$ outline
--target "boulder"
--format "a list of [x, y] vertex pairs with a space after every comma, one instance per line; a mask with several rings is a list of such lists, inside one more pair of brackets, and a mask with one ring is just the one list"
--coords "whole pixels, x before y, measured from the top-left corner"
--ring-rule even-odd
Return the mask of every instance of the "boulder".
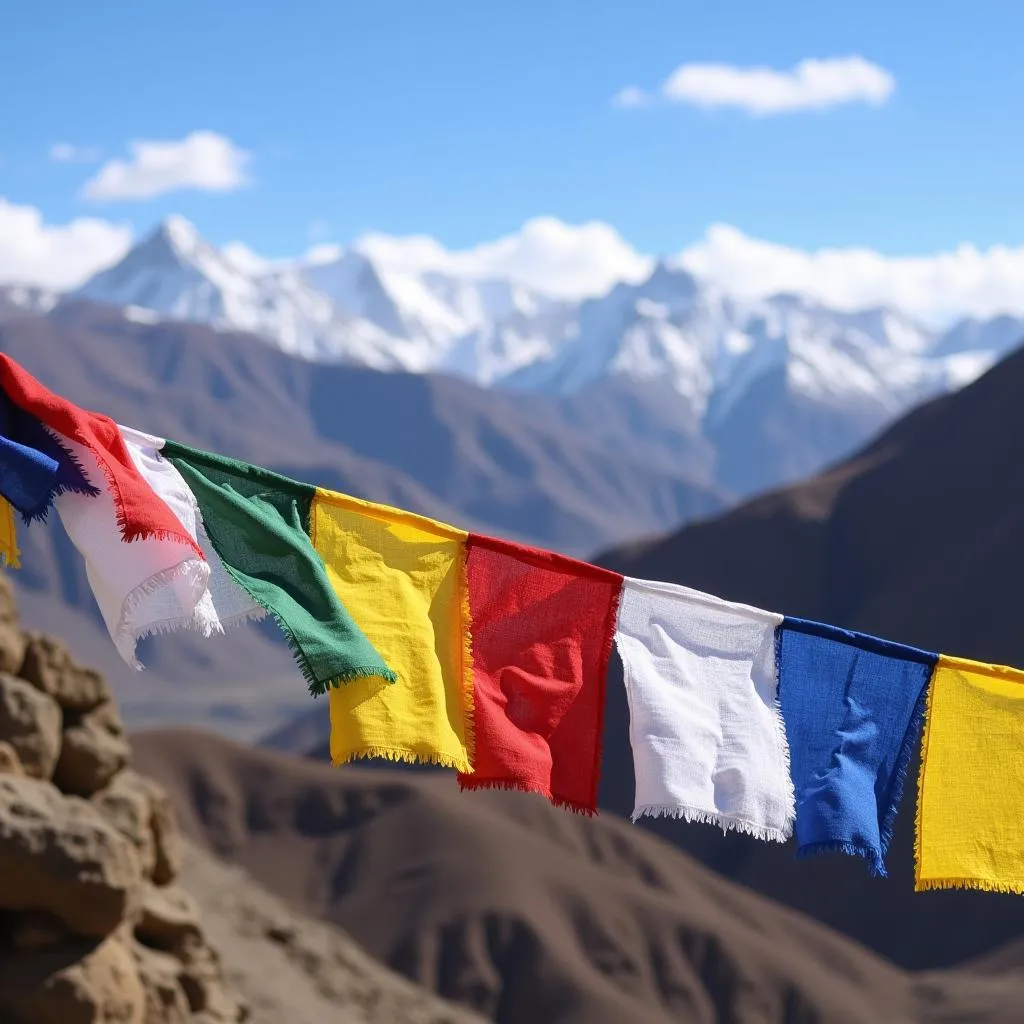
[[134, 916], [142, 902], [142, 875], [138, 857], [131, 843], [115, 830], [88, 801], [64, 796], [50, 783], [13, 775], [0, 775], [0, 910], [36, 910], [52, 912], [73, 934], [97, 938], [108, 936], [124, 919]]
[[226, 985], [219, 957], [216, 953], [200, 939], [193, 937], [187, 941], [180, 953], [183, 965], [180, 980], [191, 1010], [206, 1024], [235, 1024], [246, 1019], [248, 1009]]
[[115, 775], [110, 785], [94, 794], [91, 801], [110, 824], [131, 841], [137, 852], [144, 877], [152, 879], [156, 864], [156, 848], [154, 832], [152, 825], [152, 810], [149, 796], [143, 787], [136, 785], [131, 777], [135, 774], [129, 768]]
[[9, 742], [0, 740], [0, 774], [5, 774], [24, 775], [25, 772], [17, 752]]
[[174, 880], [181, 868], [182, 852], [180, 837], [169, 796], [160, 785], [129, 768], [116, 774], [109, 786], [94, 795], [93, 801], [108, 820], [133, 842], [139, 853], [145, 875], [159, 885], [164, 885]]
[[82, 716], [64, 731], [60, 756], [54, 772], [54, 780], [62, 791], [82, 796], [89, 796], [104, 788], [127, 763], [130, 756], [130, 748], [116, 707], [112, 701], [100, 705]]
[[187, 947], [193, 940], [202, 938], [198, 906], [189, 894], [175, 886], [157, 887], [150, 884], [145, 886], [141, 915], [135, 929], [136, 937], [147, 946], [176, 954]]
[[56, 702], [26, 681], [5, 673], [0, 673], [0, 738], [14, 749], [26, 776], [48, 780], [53, 774], [61, 748], [62, 712]]
[[152, 813], [151, 822], [154, 836], [156, 859], [152, 880], [158, 885], [166, 885], [178, 877], [182, 867], [183, 853], [181, 837], [170, 796], [163, 787], [153, 780], [132, 773], [140, 786], [146, 789], [149, 796]]
[[132, 955], [119, 940], [112, 938], [97, 945], [82, 943], [50, 951], [7, 955], [0, 960], [0, 1020], [28, 1024], [148, 1024], [145, 1017], [145, 994]]
[[182, 964], [171, 954], [151, 949], [135, 941], [133, 945], [133, 953], [145, 997], [146, 1010], [145, 1024], [192, 1024], [193, 1020], [188, 1000], [180, 983]]
[[22, 666], [19, 674], [45, 693], [52, 697], [66, 710], [81, 713], [85, 713], [112, 699], [113, 695], [104, 677], [97, 671], [79, 666], [68, 650], [60, 641], [39, 633], [29, 633]]
[[0, 621], [0, 671], [19, 674], [23, 665], [27, 644], [27, 640], [20, 627], [9, 622]]

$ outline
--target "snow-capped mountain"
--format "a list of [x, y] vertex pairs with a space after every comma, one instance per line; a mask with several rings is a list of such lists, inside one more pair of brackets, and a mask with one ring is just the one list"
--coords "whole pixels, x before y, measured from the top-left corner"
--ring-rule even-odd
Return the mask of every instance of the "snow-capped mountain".
[[[436, 271], [416, 271], [390, 266], [359, 251], [332, 247], [333, 251], [304, 261], [298, 270], [306, 284], [329, 298], [338, 314], [370, 323], [387, 335], [395, 367], [412, 372], [428, 372], [447, 365], [450, 355], [460, 340], [516, 317], [534, 318], [561, 304], [512, 281], [466, 279]], [[474, 379], [481, 378], [475, 366], [457, 358], [456, 362]], [[347, 349], [342, 358], [376, 366]]]
[[1015, 332], [1004, 324], [999, 332], [938, 335], [893, 309], [872, 309], [851, 313], [832, 310], [798, 296], [782, 295], [763, 300], [737, 300], [698, 282], [684, 270], [661, 261], [647, 280], [637, 285], [619, 284], [607, 296], [582, 303], [574, 330], [563, 332], [563, 341], [550, 356], [533, 361], [504, 381], [505, 386], [534, 391], [571, 393], [618, 374], [634, 381], [668, 381], [700, 414], [719, 421], [754, 381], [774, 369], [785, 368], [787, 381], [793, 391], [831, 405], [873, 404], [892, 416], [916, 400], [964, 385], [985, 370], [1008, 345], [1024, 337], [1024, 321]]
[[217, 328], [252, 332], [265, 338], [289, 353], [312, 359], [344, 358], [349, 350], [359, 354], [369, 366], [381, 361], [375, 354], [387, 350], [388, 336], [371, 322], [343, 315], [328, 297], [306, 283], [299, 267], [244, 268], [239, 261], [206, 242], [191, 223], [180, 217], [170, 217], [134, 248], [118, 263], [88, 280], [71, 296], [110, 305], [150, 311], [164, 318], [204, 323]]
[[[798, 295], [739, 300], [668, 260], [657, 261], [643, 278], [634, 273], [601, 295], [580, 300], [550, 295], [508, 273], [501, 277], [461, 260], [446, 259], [437, 243], [373, 241], [350, 248], [324, 246], [297, 262], [267, 262], [237, 244], [220, 249], [206, 242], [190, 222], [172, 216], [118, 262], [85, 283], [74, 296], [127, 309], [130, 316], [187, 320], [256, 334], [283, 351], [309, 360], [348, 363], [384, 371], [435, 372], [464, 377], [483, 387], [564, 395], [623, 381], [632, 389], [655, 383], [661, 393], [668, 386], [710, 436], [736, 431], [739, 422], [753, 429], [748, 397], [759, 387], [758, 422], [787, 433], [821, 429], [834, 441], [800, 442], [810, 452], [797, 468], [815, 469], [814, 459], [833, 457], [842, 446], [863, 438], [912, 404], [967, 384], [1024, 336], [1024, 317], [965, 320], [945, 331], [931, 330], [894, 308], [839, 311]], [[813, 429], [806, 418], [810, 406], [844, 420], [836, 430], [815, 416]], [[769, 401], [762, 385], [775, 380]]]

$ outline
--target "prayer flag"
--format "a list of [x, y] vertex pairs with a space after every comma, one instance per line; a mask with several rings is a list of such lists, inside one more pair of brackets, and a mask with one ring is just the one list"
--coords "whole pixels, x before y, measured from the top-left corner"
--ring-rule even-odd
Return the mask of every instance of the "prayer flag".
[[468, 540], [467, 577], [472, 649], [476, 751], [473, 773], [459, 776], [462, 789], [509, 788], [538, 792], [557, 804], [590, 814], [596, 810], [600, 765], [607, 667], [613, 638], [622, 575], [557, 554], [473, 533]]
[[622, 660], [630, 712], [630, 735], [634, 758], [636, 799], [633, 817], [665, 815], [710, 823], [765, 839], [783, 841], [791, 835], [795, 810], [787, 740], [777, 698], [776, 631], [784, 617], [676, 585], [626, 578], [621, 601], [616, 642]]
[[799, 856], [833, 851], [865, 857], [875, 875], [885, 876], [884, 860], [903, 789], [905, 774], [920, 732], [926, 687], [938, 655], [823, 624], [785, 617], [779, 633], [779, 679], [780, 699], [789, 743], [796, 796], [796, 833]]
[[916, 890], [966, 888], [1024, 894], [1024, 843], [1020, 834], [1024, 817], [1024, 672], [1011, 668], [986, 664], [940, 655], [930, 684], [920, 770], [916, 830]]
[[472, 695], [467, 666], [469, 637], [464, 609], [464, 531], [414, 514], [318, 488], [313, 504], [311, 537], [337, 595], [397, 677], [393, 686], [374, 679], [358, 680], [330, 693], [331, 757], [336, 765], [358, 757], [377, 757], [400, 761], [434, 763], [469, 772], [473, 760]]
[[176, 442], [165, 441], [160, 454], [174, 465], [196, 498], [205, 532], [229, 575], [255, 601], [273, 616], [289, 643], [310, 690], [315, 696], [345, 682], [370, 676], [390, 680], [395, 677], [334, 592], [321, 559], [309, 541], [310, 514], [315, 488], [234, 459], [197, 450]]

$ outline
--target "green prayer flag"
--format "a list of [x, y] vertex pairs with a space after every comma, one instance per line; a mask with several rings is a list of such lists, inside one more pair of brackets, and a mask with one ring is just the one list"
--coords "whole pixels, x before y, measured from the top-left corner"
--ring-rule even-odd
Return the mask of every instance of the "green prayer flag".
[[339, 600], [326, 575], [324, 566], [309, 538], [310, 509], [316, 488], [249, 464], [167, 440], [160, 451], [178, 470], [197, 499], [207, 536], [232, 579], [273, 616], [286, 637], [313, 695], [323, 694], [331, 687], [356, 678], [379, 677], [394, 683], [397, 678]]

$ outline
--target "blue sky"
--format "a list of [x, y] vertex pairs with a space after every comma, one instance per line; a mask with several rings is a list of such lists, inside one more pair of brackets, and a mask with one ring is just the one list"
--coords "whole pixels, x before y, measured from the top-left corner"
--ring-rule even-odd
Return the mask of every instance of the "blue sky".
[[[62, 1], [17, 5], [6, 13], [0, 75], [0, 197], [39, 208], [48, 223], [90, 214], [143, 228], [170, 211], [182, 212], [216, 242], [242, 237], [257, 251], [283, 256], [306, 248], [310, 231], [344, 241], [369, 230], [432, 234], [448, 246], [465, 246], [514, 230], [531, 216], [548, 213], [567, 221], [606, 220], [642, 251], [676, 251], [718, 221], [754, 236], [797, 247], [864, 245], [889, 253], [930, 252], [968, 239], [981, 246], [1024, 240], [1022, 105], [1024, 5], [1005, 3], [803, 3], [533, 2], [264, 2], [176, 0], [173, 4]], [[613, 110], [610, 97], [629, 83], [653, 90], [676, 66], [693, 61], [789, 68], [803, 58], [860, 54], [895, 76], [895, 93], [881, 107], [860, 103], [769, 117], [665, 103], [638, 110]], [[249, 187], [226, 193], [183, 191], [142, 201], [89, 202], [80, 192], [96, 165], [52, 162], [47, 151], [58, 140], [99, 148], [104, 158], [124, 157], [130, 139], [179, 139], [198, 128], [216, 131], [251, 153]]]

